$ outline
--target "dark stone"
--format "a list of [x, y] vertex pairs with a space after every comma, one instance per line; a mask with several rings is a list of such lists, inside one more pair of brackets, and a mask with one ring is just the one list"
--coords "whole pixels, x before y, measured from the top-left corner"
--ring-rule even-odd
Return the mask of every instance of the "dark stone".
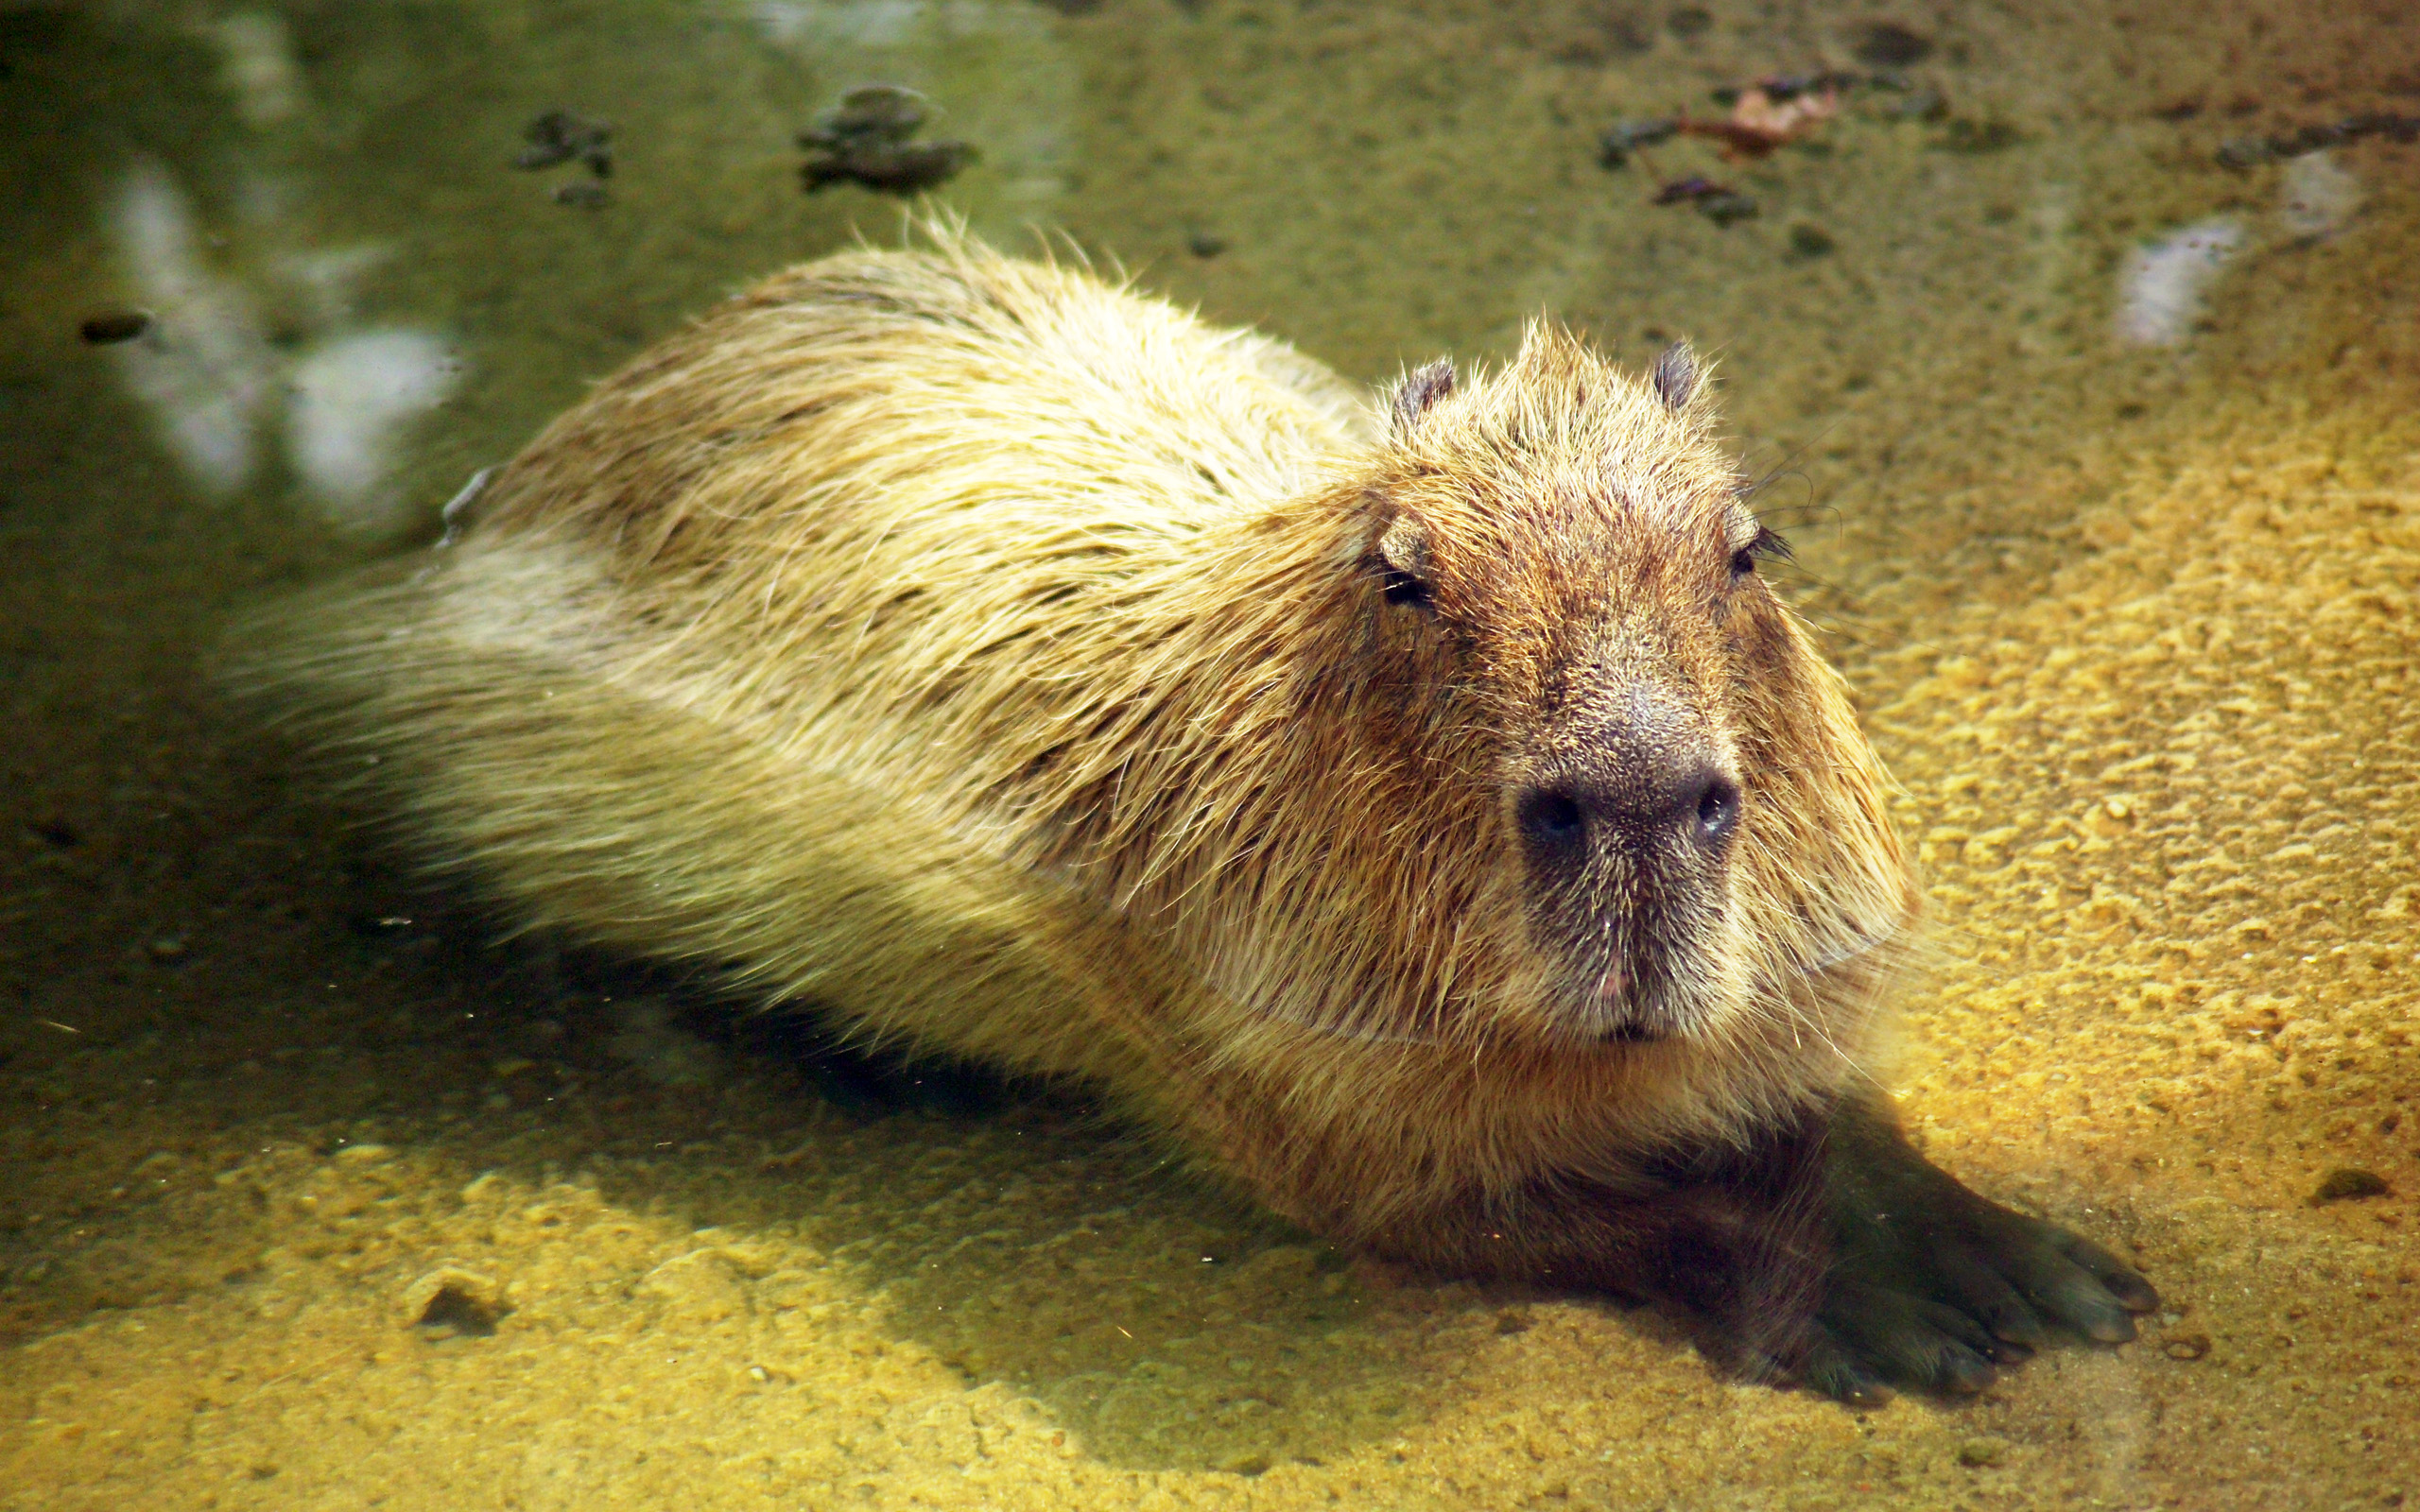
[[525, 170], [539, 170], [577, 159], [586, 163], [598, 178], [611, 175], [613, 126], [606, 122], [587, 119], [559, 109], [542, 114], [525, 128], [524, 136], [529, 145], [512, 161], [512, 167]]
[[1698, 175], [1668, 182], [1659, 189], [1653, 202], [1660, 205], [1692, 203], [1718, 195], [1732, 193], [1726, 188]]
[[1667, 142], [1678, 133], [1679, 124], [1669, 118], [1623, 120], [1608, 129], [1599, 140], [1599, 163], [1609, 170], [1625, 165], [1633, 150]]
[[1962, 117], [1950, 120], [1943, 136], [1932, 145], [1936, 149], [1968, 155], [1981, 155], [1998, 152], [2015, 145], [2021, 138], [2016, 129], [2007, 123], [1998, 121], [1979, 122]]
[[1760, 213], [1757, 201], [1751, 197], [1734, 192], [1726, 192], [1703, 198], [1696, 202], [1699, 213], [1718, 225], [1726, 227], [1738, 221], [1755, 217]]
[[1927, 37], [1910, 28], [1892, 22], [1873, 22], [1861, 28], [1854, 50], [1858, 60], [1875, 67], [1902, 68], [1921, 62], [1934, 52], [1934, 43]]
[[148, 312], [137, 310], [99, 312], [81, 320], [78, 326], [79, 336], [88, 345], [119, 344], [136, 339], [149, 330], [154, 318]]
[[923, 95], [893, 85], [869, 85], [851, 90], [835, 108], [822, 113], [811, 129], [799, 136], [800, 145], [821, 154], [804, 164], [801, 174], [810, 194], [836, 183], [853, 181], [876, 192], [906, 196], [943, 183], [977, 158], [974, 146], [959, 141], [910, 142], [928, 119]]
[[71, 849], [79, 844], [81, 837], [79, 832], [64, 819], [53, 817], [31, 821], [26, 827], [31, 833], [47, 844], [60, 849]]
[[420, 1327], [436, 1331], [446, 1331], [457, 1337], [493, 1337], [503, 1311], [484, 1303], [465, 1291], [452, 1285], [444, 1285], [431, 1297], [417, 1320]]
[[2356, 1168], [2339, 1168], [2329, 1172], [2321, 1182], [2311, 1200], [2313, 1207], [2342, 1200], [2358, 1200], [2389, 1195], [2392, 1190], [2385, 1180], [2372, 1172]]

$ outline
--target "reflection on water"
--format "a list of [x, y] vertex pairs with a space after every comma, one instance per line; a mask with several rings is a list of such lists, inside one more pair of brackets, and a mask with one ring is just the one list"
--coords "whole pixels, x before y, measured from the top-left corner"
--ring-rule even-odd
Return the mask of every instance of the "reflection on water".
[[150, 409], [166, 447], [200, 492], [223, 497], [253, 479], [263, 433], [284, 432], [289, 466], [305, 493], [337, 527], [384, 535], [413, 511], [382, 492], [407, 422], [440, 404], [453, 386], [455, 361], [436, 336], [410, 328], [344, 332], [352, 284], [390, 253], [375, 245], [321, 252], [284, 251], [268, 260], [270, 287], [304, 304], [317, 339], [268, 323], [268, 302], [237, 278], [211, 268], [190, 198], [158, 161], [137, 161], [117, 194], [114, 218], [127, 278], [150, 319], [142, 335], [117, 348], [130, 389]]
[[2245, 231], [2238, 218], [2218, 215], [2174, 232], [2139, 249], [2128, 263], [2119, 302], [2118, 329], [2122, 339], [2144, 345], [2175, 346], [2189, 338], [2195, 321], [2205, 317], [2204, 291], [2242, 245]]
[[207, 270], [199, 257], [190, 204], [159, 164], [146, 162], [133, 171], [119, 197], [117, 219], [125, 257], [146, 303], [157, 307], [145, 339], [122, 349], [129, 387], [155, 411], [171, 449], [201, 490], [224, 495], [248, 480], [255, 468], [255, 418], [269, 387], [271, 352], [242, 287]]
[[[16, 6], [0, 15], [0, 560], [9, 809], [0, 857], [0, 1134], [14, 1180], [0, 1197], [2, 1506], [161, 1503], [1101, 1505], [2394, 1504], [2420, 1492], [2407, 1401], [2420, 1367], [2412, 1010], [2420, 968], [2420, 753], [2410, 727], [2420, 562], [2420, 56], [2389, 16], [2245, 2], [2177, 18], [2107, 5], [2020, 16], [1983, 7], [1336, 5], [1198, 0], [525, 5]], [[883, 1086], [795, 1032], [494, 931], [470, 901], [420, 888], [217, 707], [196, 670], [218, 622], [251, 596], [435, 537], [439, 507], [602, 373], [751, 274], [895, 230], [901, 206], [849, 183], [805, 194], [799, 133], [865, 83], [906, 86], [978, 155], [941, 195], [987, 237], [1029, 248], [1029, 224], [1219, 319], [1262, 323], [1364, 382], [1439, 354], [1500, 357], [1527, 313], [1554, 309], [1631, 364], [1684, 334], [1720, 355], [1731, 421], [1905, 793], [1897, 817], [1926, 862], [1942, 960], [1910, 998], [1899, 1088], [1930, 1154], [1980, 1188], [2115, 1243], [2156, 1279], [2170, 1308], [2127, 1350], [2051, 1350], [1964, 1409], [1907, 1400], [1867, 1415], [1720, 1380], [1663, 1323], [1583, 1298], [1435, 1284], [1354, 1263], [1235, 1202], [1069, 1102], [1016, 1088], [977, 1106], [946, 1076]], [[1717, 129], [1601, 140], [1618, 123], [1764, 121], [1818, 75], [1834, 100], [1763, 153]], [[611, 165], [512, 166], [549, 111], [611, 126]], [[427, 1314], [451, 1285], [493, 1332]]]

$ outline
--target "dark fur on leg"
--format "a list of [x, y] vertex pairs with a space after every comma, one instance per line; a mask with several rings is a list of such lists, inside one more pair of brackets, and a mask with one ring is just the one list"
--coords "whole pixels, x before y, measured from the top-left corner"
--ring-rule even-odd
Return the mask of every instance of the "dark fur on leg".
[[1598, 1290], [1668, 1308], [1695, 1321], [1702, 1349], [1725, 1370], [1744, 1379], [1781, 1384], [1802, 1379], [1826, 1348], [1819, 1320], [1834, 1261], [1824, 1170], [1827, 1117], [1812, 1113], [1763, 1130], [1745, 1144], [1703, 1147], [1655, 1161], [1620, 1185], [1569, 1178], [1537, 1185], [1512, 1202], [1487, 1206], [1461, 1230], [1452, 1269]]
[[1858, 1406], [1880, 1403], [1898, 1387], [1956, 1396], [1979, 1392], [2060, 1329], [2111, 1345], [2135, 1337], [2132, 1315], [2157, 1307], [2157, 1295], [2130, 1266], [2084, 1238], [1991, 1203], [1927, 1161], [1903, 1138], [1888, 1102], [1875, 1095], [1802, 1112], [1744, 1143], [1674, 1154], [1642, 1171], [1637, 1184], [1554, 1183], [1483, 1220], [1471, 1268], [1600, 1288], [1674, 1308], [1696, 1321], [1702, 1349], [1725, 1369], [1750, 1381], [1801, 1384]]

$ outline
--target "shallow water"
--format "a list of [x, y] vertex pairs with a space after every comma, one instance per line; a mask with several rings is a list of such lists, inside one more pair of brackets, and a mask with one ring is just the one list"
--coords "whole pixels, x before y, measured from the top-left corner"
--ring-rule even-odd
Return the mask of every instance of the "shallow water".
[[[2417, 996], [2420, 980], [2420, 146], [2374, 133], [2320, 153], [2228, 168], [2220, 146], [2371, 112], [2420, 116], [2420, 29], [2399, 5], [2052, 8], [1564, 5], [769, 0], [762, 4], [107, 5], [0, 9], [0, 1506], [2394, 1506], [2420, 1494]], [[895, 1086], [873, 1099], [795, 1036], [536, 940], [504, 942], [469, 899], [424, 891], [213, 697], [199, 667], [220, 622], [244, 602], [433, 538], [441, 503], [614, 364], [749, 275], [898, 228], [899, 203], [849, 185], [802, 194], [794, 135], [850, 86], [880, 79], [921, 89], [982, 156], [941, 198], [1011, 247], [1038, 225], [1218, 319], [1259, 323], [1363, 381], [1441, 353], [1497, 356], [1546, 309], [1634, 363], [1681, 333], [1719, 354], [1731, 424], [1800, 555], [1796, 590], [1857, 685], [1932, 894], [1939, 959], [1910, 993], [1894, 1087], [1930, 1154], [1983, 1191], [2108, 1240], [2142, 1263], [2169, 1301], [2135, 1346], [2048, 1351], [1967, 1405], [1905, 1400], [1869, 1413], [1722, 1380], [1668, 1324], [1589, 1299], [1430, 1283], [1353, 1261], [1178, 1176], [1064, 1096]], [[1599, 134], [1775, 72], [1855, 68], [1885, 14], [1929, 46], [1803, 142], [1748, 164], [1685, 139], [1608, 171]], [[613, 170], [510, 167], [531, 119], [558, 108], [612, 123]], [[1726, 180], [1760, 212], [1727, 226], [1652, 192], [1692, 173]], [[88, 345], [78, 321], [143, 308], [158, 324], [133, 342]], [[2316, 1200], [2341, 1169], [2380, 1177], [2385, 1194]]]

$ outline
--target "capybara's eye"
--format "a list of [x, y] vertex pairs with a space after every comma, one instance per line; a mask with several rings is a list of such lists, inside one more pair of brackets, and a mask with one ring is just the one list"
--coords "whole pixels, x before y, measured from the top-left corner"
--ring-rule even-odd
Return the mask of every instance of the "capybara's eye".
[[1791, 555], [1790, 548], [1783, 536], [1769, 527], [1760, 525], [1754, 539], [1732, 554], [1730, 568], [1735, 580], [1754, 574], [1758, 558], [1767, 558], [1788, 559]]
[[1391, 565], [1381, 565], [1382, 594], [1389, 605], [1406, 606], [1424, 611], [1433, 610], [1433, 600], [1428, 584], [1415, 575]]

